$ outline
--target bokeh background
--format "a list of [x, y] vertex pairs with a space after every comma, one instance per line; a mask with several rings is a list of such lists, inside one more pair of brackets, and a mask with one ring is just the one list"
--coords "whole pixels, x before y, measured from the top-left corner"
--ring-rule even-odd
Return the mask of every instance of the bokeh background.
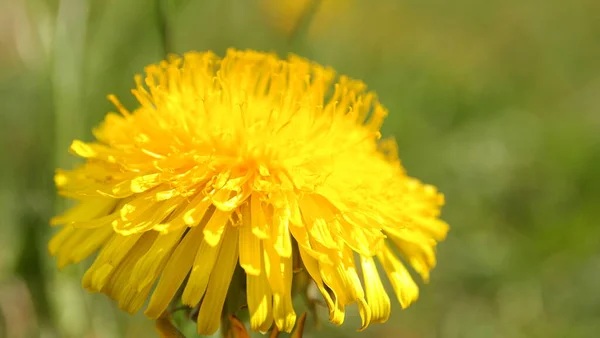
[[91, 140], [91, 128], [112, 108], [105, 95], [116, 93], [130, 109], [136, 106], [128, 90], [133, 86], [132, 76], [163, 57], [165, 51], [212, 50], [221, 55], [230, 47], [299, 54], [365, 81], [391, 111], [383, 133], [397, 137], [403, 162], [411, 175], [438, 186], [448, 199], [442, 215], [452, 226], [448, 239], [438, 246], [439, 261], [430, 284], [422, 288], [420, 300], [403, 312], [396, 303], [390, 322], [356, 334], [357, 318], [351, 314], [342, 328], [324, 325], [321, 330], [307, 333], [309, 337], [485, 338], [490, 337], [596, 337], [600, 329], [600, 192], [600, 2], [596, 0], [547, 1], [496, 0], [323, 0], [318, 4], [310, 0], [195, 0], [159, 1], [151, 0], [0, 0], [0, 337], [154, 337], [152, 323], [140, 314], [133, 316], [122, 313], [103, 295], [88, 295], [79, 285], [86, 263], [58, 271], [45, 246], [53, 231], [47, 219], [66, 206], [55, 195], [52, 178], [54, 167], [69, 167], [77, 161], [66, 152], [72, 139]]

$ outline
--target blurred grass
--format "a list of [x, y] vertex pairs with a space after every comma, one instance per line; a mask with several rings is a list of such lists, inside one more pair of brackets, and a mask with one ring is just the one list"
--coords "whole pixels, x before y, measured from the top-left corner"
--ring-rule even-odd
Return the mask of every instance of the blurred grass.
[[[389, 324], [372, 326], [364, 333], [354, 333], [358, 320], [352, 316], [342, 328], [326, 327], [310, 336], [469, 337], [593, 337], [600, 329], [600, 294], [597, 285], [600, 275], [600, 229], [597, 225], [600, 183], [600, 43], [599, 2], [591, 0], [528, 2], [515, 1], [424, 0], [323, 0], [301, 39], [290, 43], [285, 24], [299, 17], [276, 0], [179, 0], [168, 3], [169, 48], [174, 52], [211, 49], [222, 56], [227, 47], [250, 48], [303, 55], [366, 82], [391, 111], [383, 132], [398, 139], [402, 159], [410, 174], [438, 186], [448, 200], [442, 216], [453, 226], [447, 241], [439, 246], [439, 265], [433, 273], [431, 284], [422, 289], [420, 301], [402, 312], [397, 305]], [[5, 0], [0, 5], [0, 160], [0, 282], [0, 337], [139, 337], [152, 335], [151, 323], [140, 315], [132, 317], [120, 312], [103, 296], [87, 294], [78, 286], [85, 263], [58, 273], [46, 252], [46, 243], [52, 231], [46, 222], [62, 204], [56, 201], [52, 180], [53, 168], [71, 166], [75, 160], [66, 152], [72, 138], [92, 139], [90, 131], [112, 107], [105, 97], [115, 92], [128, 108], [136, 105], [128, 91], [133, 86], [132, 76], [163, 57], [164, 47], [154, 2], [138, 0]], [[14, 301], [14, 294], [25, 295]]]

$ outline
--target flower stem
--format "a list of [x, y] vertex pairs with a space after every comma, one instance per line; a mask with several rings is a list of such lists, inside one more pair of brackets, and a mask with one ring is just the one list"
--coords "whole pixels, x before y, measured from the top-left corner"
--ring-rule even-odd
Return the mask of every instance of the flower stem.
[[322, 2], [322, 0], [312, 0], [306, 8], [303, 13], [299, 18], [292, 30], [288, 38], [288, 44], [293, 45], [296, 43], [302, 43], [305, 39], [308, 33], [309, 28], [311, 23], [319, 9]]
[[163, 56], [166, 56], [173, 51], [172, 50], [170, 31], [170, 27], [168, 17], [168, 0], [156, 0], [156, 19], [158, 27], [159, 33], [160, 42], [162, 47], [162, 52]]

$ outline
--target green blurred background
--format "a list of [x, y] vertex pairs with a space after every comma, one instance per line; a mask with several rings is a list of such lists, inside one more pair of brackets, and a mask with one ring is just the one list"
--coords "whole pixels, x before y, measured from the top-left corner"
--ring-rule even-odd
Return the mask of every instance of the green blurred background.
[[[133, 75], [164, 56], [165, 46], [173, 52], [211, 49], [222, 56], [227, 46], [299, 54], [366, 82], [391, 111], [383, 132], [398, 139], [401, 157], [410, 174], [439, 187], [448, 200], [442, 216], [452, 226], [448, 239], [439, 246], [439, 262], [430, 284], [422, 288], [420, 300], [403, 312], [396, 303], [390, 322], [357, 334], [358, 321], [353, 310], [342, 329], [327, 325], [307, 337], [401, 337], [405, 338], [596, 337], [600, 329], [600, 228], [598, 224], [600, 151], [600, 0], [499, 1], [461, 0], [324, 0], [313, 12], [303, 15], [309, 0], [194, 0], [164, 1], [161, 12], [155, 0], [1, 0], [0, 11], [0, 337], [153, 337], [152, 323], [141, 315], [128, 316], [102, 295], [89, 295], [79, 287], [85, 263], [58, 272], [45, 247], [53, 230], [47, 220], [65, 206], [55, 196], [52, 178], [54, 167], [69, 167], [77, 161], [66, 152], [72, 138], [91, 140], [91, 128], [113, 107], [105, 98], [110, 92], [118, 95], [129, 109], [136, 107], [129, 91]], [[166, 15], [166, 25], [161, 24], [161, 13]]]

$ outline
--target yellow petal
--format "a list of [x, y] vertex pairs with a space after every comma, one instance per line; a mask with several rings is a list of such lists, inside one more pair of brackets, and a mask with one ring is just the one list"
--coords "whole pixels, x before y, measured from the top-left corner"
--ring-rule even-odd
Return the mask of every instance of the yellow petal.
[[228, 222], [232, 212], [224, 212], [216, 209], [204, 227], [203, 232], [205, 241], [211, 246], [216, 246], [220, 241], [223, 235]]
[[137, 177], [131, 180], [130, 184], [130, 188], [132, 192], [137, 193], [141, 193], [146, 191], [162, 183], [160, 172]]
[[[259, 270], [259, 275], [247, 275], [247, 282], [246, 289], [251, 328], [254, 331], [267, 332], [272, 325], [273, 320], [272, 307], [272, 292], [264, 270]], [[262, 252], [261, 246], [259, 241], [258, 253]], [[259, 259], [262, 260], [262, 255], [259, 255]]]
[[129, 203], [125, 204], [121, 210], [121, 218], [116, 220], [112, 223], [113, 229], [120, 234], [127, 235], [134, 233], [142, 232], [150, 230], [169, 216], [176, 208], [180, 207], [180, 199], [175, 199], [159, 202], [154, 202], [154, 195], [151, 191], [146, 193], [146, 196], [138, 198]]
[[[138, 253], [132, 254], [131, 261], [124, 262], [122, 267], [123, 275], [118, 277], [116, 284], [120, 290], [118, 294], [119, 308], [131, 314], [135, 313], [143, 306], [147, 299], [153, 285], [153, 283], [141, 288], [135, 285], [131, 285], [130, 280], [130, 273], [136, 263], [143, 254], [149, 249], [156, 237], [157, 233], [146, 233], [139, 242], [145, 243], [143, 246], [137, 246], [133, 249], [140, 252]], [[161, 262], [159, 269], [162, 269], [166, 262]]]
[[[118, 199], [123, 199], [131, 196], [135, 194], [131, 189], [131, 180], [125, 180], [118, 183], [110, 184], [99, 183], [92, 187], [88, 187], [88, 191], [91, 191], [93, 188], [94, 193], [104, 197]], [[81, 191], [79, 193], [83, 194], [85, 192]]]
[[326, 248], [337, 249], [338, 247], [337, 241], [332, 236], [332, 232], [329, 226], [329, 222], [334, 219], [333, 213], [324, 206], [319, 206], [311, 197], [304, 197], [299, 204], [306, 226], [311, 237], [313, 238]]
[[425, 228], [429, 230], [433, 238], [437, 241], [442, 241], [445, 239], [448, 232], [450, 228], [448, 224], [445, 222], [439, 219], [433, 219], [435, 220], [431, 220], [425, 225], [421, 225]]
[[183, 215], [183, 219], [186, 225], [196, 225], [201, 222], [202, 219], [208, 210], [211, 204], [211, 201], [205, 198], [197, 203], [190, 206]]
[[158, 318], [168, 306], [179, 287], [190, 270], [196, 253], [202, 238], [202, 229], [198, 227], [193, 227], [184, 237], [182, 241], [177, 246], [175, 250], [169, 259], [162, 273], [159, 281], [152, 295], [148, 306], [145, 311], [145, 315], [154, 319]]
[[197, 322], [197, 333], [203, 335], [210, 335], [215, 333], [219, 327], [220, 320], [224, 303], [238, 259], [238, 228], [228, 227], [224, 236], [222, 246], [218, 258], [219, 265], [211, 274], [206, 294], [202, 301]]
[[112, 228], [103, 228], [90, 230], [84, 229], [75, 229], [70, 238], [61, 245], [58, 250], [58, 264], [59, 268], [72, 263], [77, 263], [87, 258], [108, 241], [113, 234]]
[[372, 257], [361, 256], [361, 264], [363, 275], [363, 279], [365, 284], [366, 294], [368, 304], [371, 309], [372, 316], [371, 321], [377, 323], [383, 323], [387, 321], [391, 312], [391, 306], [389, 297], [384, 288], [382, 283], [374, 261]]
[[352, 302], [357, 302], [362, 323], [359, 332], [367, 328], [371, 321], [371, 310], [366, 301], [365, 300], [365, 296], [360, 279], [358, 275], [354, 259], [354, 255], [349, 247], [344, 247], [344, 256], [342, 260], [343, 264], [338, 266], [338, 273], [346, 289], [350, 291], [349, 297]]
[[[115, 95], [111, 94], [110, 93], [107, 97], [108, 100], [111, 101], [111, 102], [123, 116], [128, 117], [130, 116], [130, 112], [123, 106]], [[120, 115], [119, 118], [121, 118]]]
[[139, 291], [152, 283], [157, 278], [161, 271], [159, 268], [161, 263], [169, 258], [174, 248], [178, 243], [185, 230], [186, 229], [182, 228], [165, 234], [159, 234], [154, 242], [143, 257], [140, 258], [131, 272], [130, 283], [138, 288]]
[[337, 235], [345, 241], [343, 242], [360, 255], [373, 256], [385, 237], [379, 230], [373, 231], [362, 226], [359, 226], [351, 222], [344, 220], [334, 220], [332, 223], [336, 230]]
[[73, 227], [69, 226], [65, 226], [57, 233], [56, 233], [50, 241], [48, 247], [49, 252], [53, 256], [57, 254], [61, 246], [65, 241], [71, 237], [75, 230]]
[[406, 261], [413, 267], [415, 271], [421, 275], [421, 276], [426, 284], [429, 280], [429, 271], [434, 268], [436, 264], [436, 259], [434, 250], [435, 242], [433, 239], [427, 237], [423, 234], [419, 232], [411, 231], [404, 229], [388, 233], [388, 236], [397, 247], [399, 252], [404, 259]]
[[330, 292], [326, 289], [322, 279], [319, 265], [318, 261], [310, 255], [301, 247], [299, 247], [299, 252], [303, 262], [303, 264], [306, 269], [317, 286], [325, 300], [329, 310], [329, 318], [332, 323], [336, 325], [341, 325], [344, 319], [344, 313], [339, 313], [336, 304], [329, 293]]
[[136, 312], [140, 308], [130, 307], [129, 301], [135, 296], [136, 290], [130, 287], [129, 282], [129, 275], [131, 270], [139, 258], [144, 255], [147, 250], [152, 244], [156, 237], [156, 233], [147, 233], [142, 236], [129, 251], [123, 260], [115, 267], [113, 272], [104, 285], [101, 291], [113, 299], [118, 301], [120, 308], [129, 312], [132, 313]]
[[261, 245], [260, 240], [256, 235], [252, 233], [252, 229], [250, 217], [249, 204], [244, 204], [241, 208], [241, 221], [239, 241], [239, 264], [245, 271], [247, 275], [257, 276], [260, 275], [261, 271], [262, 252], [260, 248]]
[[273, 231], [272, 238], [274, 241], [274, 247], [278, 254], [283, 257], [291, 257], [292, 251], [291, 238], [289, 228], [289, 210], [285, 210], [277, 209], [273, 216], [272, 233]]
[[217, 188], [210, 193], [211, 202], [219, 209], [223, 211], [232, 211], [239, 207], [248, 197], [253, 191], [245, 185], [249, 178], [248, 174], [236, 177], [230, 177], [225, 184], [221, 188]]
[[197, 193], [188, 203], [186, 197], [174, 198], [167, 200], [174, 202], [172, 203], [178, 205], [178, 207], [168, 219], [163, 220], [158, 224], [154, 225], [153, 229], [162, 232], [167, 232], [186, 227], [188, 226], [185, 222], [185, 216], [192, 210], [196, 208], [200, 204], [201, 204], [205, 197], [202, 193]]
[[287, 206], [289, 213], [290, 224], [298, 226], [302, 225], [302, 216], [298, 202], [299, 199], [294, 191], [291, 191], [286, 194]]
[[263, 208], [259, 199], [256, 195], [251, 195], [251, 221], [252, 231], [257, 237], [261, 239], [265, 239], [269, 238], [268, 231], [268, 226]]
[[[210, 245], [204, 236], [201, 243], [197, 251], [192, 269], [182, 296], [183, 303], [191, 307], [195, 306], [199, 303], [207, 288], [211, 274], [217, 261], [217, 257], [220, 251], [222, 242], [220, 241], [214, 245]], [[221, 268], [217, 264], [216, 269]]]
[[116, 268], [127, 255], [142, 235], [143, 234], [135, 234], [128, 236], [124, 236], [115, 234], [102, 249], [93, 264], [86, 272], [82, 281], [83, 287], [87, 289], [91, 292], [98, 292], [102, 290], [105, 284]]
[[113, 222], [118, 219], [120, 216], [118, 211], [116, 211], [111, 214], [84, 221], [79, 221], [71, 224], [74, 228], [87, 229], [93, 229], [106, 227], [110, 228], [113, 232], [112, 226]]
[[62, 215], [51, 219], [51, 225], [65, 224], [75, 222], [87, 221], [100, 216], [103, 216], [110, 212], [117, 205], [117, 200], [110, 198], [99, 197], [99, 198], [90, 198], [82, 200], [75, 206], [70, 209]]
[[[321, 274], [325, 284], [333, 291], [335, 298], [335, 309], [333, 314], [337, 315], [343, 321], [345, 306], [356, 302], [358, 306], [362, 322], [360, 330], [365, 329], [370, 322], [371, 318], [370, 310], [364, 299], [364, 293], [355, 269], [353, 262], [349, 262], [350, 257], [345, 257], [340, 253], [342, 256], [340, 260], [332, 266], [325, 265], [321, 265]], [[330, 316], [332, 315], [330, 310]]]
[[313, 249], [309, 236], [304, 226], [291, 226], [290, 229], [291, 233], [298, 244], [307, 254], [321, 263], [328, 264], [330, 265], [334, 263], [326, 252], [329, 250], [317, 250]]
[[[143, 287], [133, 285], [129, 282], [127, 286], [128, 290], [124, 297], [120, 299], [120, 307], [124, 310], [130, 313], [137, 312], [147, 301], [151, 290], [158, 275], [150, 276], [151, 282]], [[158, 264], [157, 270], [162, 271], [164, 268], [167, 262], [165, 259], [156, 264]]]
[[293, 328], [296, 319], [296, 315], [294, 311], [291, 297], [292, 275], [292, 261], [291, 257], [279, 257], [271, 242], [267, 240], [263, 241], [265, 254], [264, 259], [265, 272], [273, 293], [273, 315], [275, 323], [280, 330], [286, 332], [290, 332]]
[[[155, 228], [159, 224], [171, 215], [173, 211], [180, 207], [180, 202], [177, 201], [177, 199], [173, 199], [162, 202], [159, 202], [154, 209], [146, 213], [140, 220], [131, 222], [131, 224], [126, 226], [126, 230], [120, 231], [125, 234], [129, 233], [138, 232], [143, 232], [151, 230]], [[176, 231], [178, 229], [173, 227], [172, 231]], [[113, 221], [113, 228], [115, 227]]]
[[419, 292], [418, 287], [403, 264], [400, 261], [386, 245], [383, 249], [377, 256], [383, 267], [391, 283], [399, 301], [403, 309], [407, 307], [418, 298]]
[[147, 193], [138, 195], [129, 202], [123, 205], [120, 210], [120, 214], [121, 218], [125, 221], [130, 221], [138, 219], [142, 215], [148, 210], [155, 207], [155, 203], [153, 203], [154, 195], [150, 193]]
[[78, 140], [74, 140], [71, 145], [70, 150], [74, 153], [84, 158], [90, 158], [95, 157], [99, 154], [95, 151], [91, 144], [88, 144]]

